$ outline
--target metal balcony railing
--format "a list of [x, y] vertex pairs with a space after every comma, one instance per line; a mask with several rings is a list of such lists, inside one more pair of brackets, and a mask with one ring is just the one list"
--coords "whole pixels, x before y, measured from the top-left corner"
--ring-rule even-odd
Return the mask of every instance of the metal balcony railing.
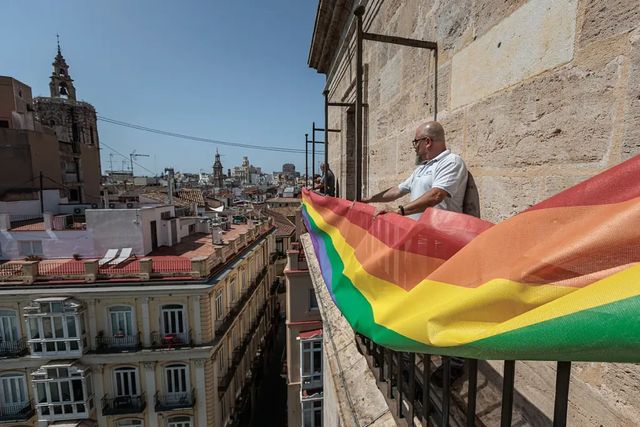
[[263, 280], [266, 276], [268, 271], [266, 265], [257, 275], [251, 284], [246, 289], [240, 297], [233, 305], [226, 314], [223, 319], [215, 321], [215, 333], [217, 337], [223, 336], [227, 331], [237, 316]]
[[0, 422], [17, 421], [27, 421], [32, 418], [35, 413], [35, 409], [32, 400], [24, 402], [15, 404], [8, 405], [4, 404], [5, 403], [0, 404]]
[[109, 397], [105, 395], [102, 400], [102, 411], [104, 415], [114, 415], [135, 414], [142, 413], [146, 407], [146, 400], [143, 392], [143, 394], [136, 396], [123, 396]]
[[156, 412], [173, 410], [194, 407], [195, 403], [195, 393], [193, 389], [191, 392], [175, 393], [170, 393], [164, 394], [156, 393], [155, 400], [155, 408]]
[[[476, 413], [476, 402], [478, 390], [478, 359], [463, 359], [465, 366], [465, 375], [468, 382], [468, 390], [466, 402], [452, 392], [451, 363], [452, 357], [442, 357], [441, 375], [436, 375], [432, 371], [431, 355], [402, 352], [397, 352], [378, 345], [364, 336], [357, 335], [356, 342], [361, 352], [365, 357], [396, 420], [403, 425], [414, 426], [414, 419], [418, 419], [422, 425], [441, 426], [469, 426], [483, 425]], [[556, 388], [553, 427], [565, 427], [566, 423], [571, 362], [558, 361], [557, 365]], [[501, 417], [500, 426], [511, 426], [513, 416], [515, 360], [506, 360], [504, 364], [501, 405]]]
[[192, 347], [193, 343], [191, 340], [192, 333], [191, 329], [186, 333], [160, 333], [155, 331], [151, 333], [151, 347], [154, 349], [162, 349], [177, 348]]
[[19, 357], [24, 355], [28, 353], [28, 347], [26, 338], [22, 338], [16, 341], [0, 341], [0, 357]]
[[140, 333], [137, 333], [133, 335], [116, 335], [110, 336], [100, 335], [96, 336], [96, 352], [102, 353], [125, 352], [137, 351], [141, 349]]

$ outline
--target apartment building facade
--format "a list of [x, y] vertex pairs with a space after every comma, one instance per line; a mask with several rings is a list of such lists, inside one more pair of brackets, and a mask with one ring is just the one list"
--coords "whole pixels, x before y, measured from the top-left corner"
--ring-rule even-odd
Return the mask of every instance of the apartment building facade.
[[287, 263], [284, 271], [286, 286], [286, 313], [287, 385], [287, 401], [288, 427], [322, 427], [323, 399], [323, 338], [322, 319], [318, 308], [318, 304], [306, 261], [305, 254], [299, 243], [294, 243], [291, 249], [287, 250]]
[[[178, 261], [163, 264], [164, 277], [117, 272], [92, 275], [88, 271], [70, 272], [61, 281], [61, 272], [49, 274], [36, 266], [11, 276], [4, 274], [0, 281], [0, 425], [41, 426], [51, 425], [129, 427], [181, 427], [238, 425], [240, 413], [249, 410], [255, 397], [255, 380], [273, 338], [276, 303], [271, 256], [275, 248], [274, 229], [270, 221], [245, 225], [220, 245], [209, 247], [210, 256], [193, 257], [185, 270]], [[20, 278], [33, 284], [20, 284]], [[87, 260], [88, 265], [97, 261]]]

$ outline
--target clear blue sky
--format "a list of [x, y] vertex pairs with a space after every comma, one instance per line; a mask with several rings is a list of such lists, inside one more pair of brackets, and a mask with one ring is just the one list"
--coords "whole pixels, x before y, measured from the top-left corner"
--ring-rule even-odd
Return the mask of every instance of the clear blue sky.
[[[178, 2], [165, 0], [52, 1], [48, 0], [12, 0], [4, 3], [0, 39], [6, 40], [0, 52], [0, 74], [13, 77], [31, 86], [35, 95], [49, 96], [48, 85], [52, 62], [56, 52], [56, 33], [60, 34], [62, 52], [66, 59], [80, 99], [91, 103], [101, 116], [163, 130], [226, 141], [304, 149], [304, 134], [310, 130], [312, 121], [322, 123], [324, 77], [306, 65], [317, 2], [309, 0], [231, 1], [225, 0], [187, 0]], [[126, 154], [134, 150], [153, 156], [137, 160], [148, 169], [161, 171], [166, 165], [189, 172], [210, 171], [216, 146], [176, 139], [99, 122], [100, 141]], [[304, 169], [304, 154], [279, 153], [219, 146], [225, 169], [240, 164], [243, 154], [266, 171], [280, 170], [284, 162], [294, 162], [298, 170]], [[108, 170], [110, 150], [102, 146], [102, 168]], [[114, 156], [114, 168], [120, 168], [122, 157]], [[135, 166], [136, 174], [146, 172]]]

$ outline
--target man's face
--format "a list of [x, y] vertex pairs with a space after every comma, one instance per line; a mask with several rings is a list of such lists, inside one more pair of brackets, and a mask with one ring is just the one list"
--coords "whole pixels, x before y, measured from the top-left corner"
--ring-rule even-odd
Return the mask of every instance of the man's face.
[[418, 131], [416, 131], [415, 137], [412, 143], [417, 157], [423, 160], [428, 158], [429, 150], [432, 144], [431, 138]]

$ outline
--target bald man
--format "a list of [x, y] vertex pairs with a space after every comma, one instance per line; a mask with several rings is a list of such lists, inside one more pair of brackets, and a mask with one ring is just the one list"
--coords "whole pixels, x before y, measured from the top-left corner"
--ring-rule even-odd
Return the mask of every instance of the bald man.
[[[362, 201], [367, 203], [374, 202], [391, 202], [410, 192], [411, 202], [404, 206], [398, 206], [396, 213], [418, 219], [427, 208], [432, 207], [457, 212], [462, 212], [464, 198], [468, 177], [468, 172], [464, 163], [460, 156], [452, 153], [446, 148], [445, 131], [441, 124], [435, 121], [430, 121], [421, 124], [417, 127], [412, 145], [416, 153], [418, 165], [409, 178], [397, 186], [390, 188]], [[453, 383], [464, 374], [464, 360], [456, 357], [451, 357], [449, 381]], [[441, 387], [443, 386], [443, 363], [432, 373], [432, 382]]]
[[390, 202], [410, 193], [410, 203], [403, 206], [398, 206], [396, 212], [401, 215], [405, 215], [418, 220], [426, 208], [432, 207], [457, 212], [462, 212], [463, 202], [468, 176], [467, 168], [460, 156], [452, 153], [446, 148], [445, 131], [441, 124], [435, 121], [430, 121], [421, 124], [417, 127], [412, 145], [417, 157], [419, 164], [410, 176], [396, 187], [392, 187], [362, 201], [366, 203], [377, 202]]

